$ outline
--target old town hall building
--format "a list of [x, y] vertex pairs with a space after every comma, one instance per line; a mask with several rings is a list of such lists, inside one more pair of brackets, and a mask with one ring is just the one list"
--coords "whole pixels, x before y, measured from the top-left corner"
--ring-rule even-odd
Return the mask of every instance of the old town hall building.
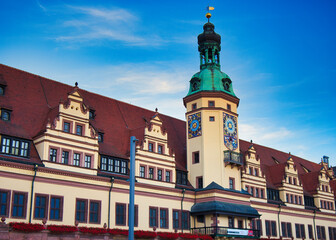
[[251, 237], [310, 239], [336, 239], [336, 219], [335, 204], [336, 184], [335, 175], [328, 163], [328, 158], [324, 157], [319, 164], [277, 150], [239, 139], [238, 107], [240, 99], [234, 93], [233, 81], [220, 68], [221, 37], [214, 30], [214, 25], [208, 21], [203, 27], [204, 31], [198, 37], [200, 60], [200, 71], [191, 77], [189, 91], [183, 100], [186, 111], [186, 121], [181, 120], [80, 89], [77, 85], [71, 86], [0, 64], [0, 139], [0, 216], [6, 218], [7, 222], [25, 222], [40, 223], [45, 218], [49, 224], [72, 225], [76, 222], [83, 226], [117, 228], [127, 228], [129, 189], [130, 136], [134, 136], [139, 140], [136, 146], [135, 229], [148, 230], [197, 232], [214, 236], [244, 238]]

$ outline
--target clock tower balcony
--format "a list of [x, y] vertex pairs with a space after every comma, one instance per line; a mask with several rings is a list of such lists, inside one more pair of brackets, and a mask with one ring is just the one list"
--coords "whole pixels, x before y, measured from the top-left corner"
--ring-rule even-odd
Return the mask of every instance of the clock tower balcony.
[[243, 165], [243, 159], [242, 154], [228, 150], [227, 150], [225, 151], [224, 152], [224, 162], [226, 165], [229, 164], [239, 165], [239, 166]]

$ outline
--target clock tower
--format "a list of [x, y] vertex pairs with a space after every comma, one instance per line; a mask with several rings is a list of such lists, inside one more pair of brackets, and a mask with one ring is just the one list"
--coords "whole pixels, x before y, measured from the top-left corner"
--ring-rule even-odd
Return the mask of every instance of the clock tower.
[[[209, 20], [203, 27], [204, 31], [198, 37], [198, 50], [200, 54], [200, 71], [193, 75], [190, 81], [190, 87], [187, 96], [183, 99], [186, 110], [187, 138], [187, 165], [191, 184], [196, 188], [204, 188], [213, 181], [226, 188], [241, 190], [240, 171], [240, 167], [242, 164], [242, 159], [239, 152], [238, 125], [238, 118], [237, 109], [239, 100], [234, 93], [231, 80], [229, 76], [221, 71], [220, 62], [221, 40], [221, 36], [214, 31], [215, 27]], [[211, 15], [207, 14], [208, 20]]]

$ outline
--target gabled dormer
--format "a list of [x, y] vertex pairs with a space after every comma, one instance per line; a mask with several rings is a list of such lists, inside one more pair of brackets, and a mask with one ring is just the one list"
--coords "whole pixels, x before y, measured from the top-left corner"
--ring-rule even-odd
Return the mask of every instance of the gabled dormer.
[[136, 135], [140, 135], [142, 139], [140, 139], [136, 154], [136, 176], [138, 177], [138, 181], [152, 184], [169, 186], [174, 188], [175, 179], [176, 175], [175, 168], [176, 168], [175, 161], [175, 156], [172, 149], [171, 150], [168, 144], [168, 135], [163, 125], [164, 125], [159, 113], [158, 114], [157, 110], [153, 117], [149, 119], [144, 118], [145, 125], [144, 128], [137, 129], [132, 131]]
[[41, 132], [34, 138], [34, 142], [44, 164], [48, 167], [60, 169], [66, 168], [68, 170], [91, 174], [95, 174], [98, 167], [98, 136], [95, 130], [89, 123], [89, 108], [84, 104], [84, 100], [79, 91], [77, 84], [68, 95], [67, 99], [59, 102], [58, 106], [54, 106], [49, 112], [46, 117], [45, 125], [42, 128]]
[[266, 202], [266, 182], [265, 175], [262, 170], [261, 168], [260, 159], [254, 146], [251, 140], [251, 144], [246, 152], [245, 151], [244, 158], [244, 165], [242, 169], [242, 178], [241, 176], [242, 182], [242, 188], [251, 194], [253, 197], [255, 201], [259, 201]]
[[284, 177], [282, 181], [282, 186], [278, 188], [280, 189], [279, 190], [280, 197], [284, 203], [288, 206], [303, 208], [304, 208], [304, 199], [303, 188], [301, 182], [299, 178], [297, 167], [290, 153], [289, 156], [286, 161], [284, 171]]

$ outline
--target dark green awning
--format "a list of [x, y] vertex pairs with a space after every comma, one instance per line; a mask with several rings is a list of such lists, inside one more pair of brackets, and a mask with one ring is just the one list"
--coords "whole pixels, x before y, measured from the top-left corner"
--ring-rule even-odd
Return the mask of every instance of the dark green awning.
[[209, 202], [197, 203], [192, 206], [191, 210], [191, 214], [194, 215], [201, 215], [214, 213], [233, 216], [238, 216], [255, 218], [259, 218], [261, 216], [260, 215], [256, 209], [250, 206], [246, 205], [229, 203], [216, 201], [211, 201]]

